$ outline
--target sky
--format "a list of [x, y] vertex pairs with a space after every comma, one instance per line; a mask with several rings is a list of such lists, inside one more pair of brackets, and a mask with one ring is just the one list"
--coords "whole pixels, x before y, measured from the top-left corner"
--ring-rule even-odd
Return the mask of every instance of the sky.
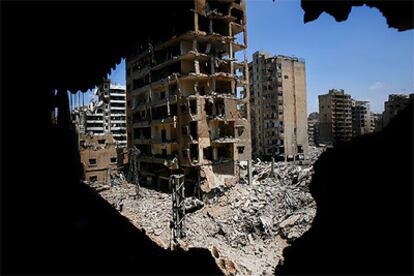
[[[355, 99], [371, 101], [371, 110], [375, 112], [382, 112], [389, 94], [396, 93], [408, 94], [414, 92], [414, 30], [400, 32], [387, 26], [386, 20], [377, 9], [364, 6], [353, 8], [347, 21], [338, 23], [330, 15], [323, 13], [316, 21], [303, 24], [303, 11], [300, 6], [300, 0], [247, 0], [247, 23], [248, 43], [247, 54], [250, 62], [253, 52], [263, 50], [273, 53], [304, 58], [306, 63], [307, 95], [307, 107], [308, 113], [318, 111], [318, 95], [327, 93], [332, 88], [343, 89]], [[109, 76], [112, 81], [125, 84], [125, 61], [123, 60]], [[240, 53], [239, 57], [244, 55]]]

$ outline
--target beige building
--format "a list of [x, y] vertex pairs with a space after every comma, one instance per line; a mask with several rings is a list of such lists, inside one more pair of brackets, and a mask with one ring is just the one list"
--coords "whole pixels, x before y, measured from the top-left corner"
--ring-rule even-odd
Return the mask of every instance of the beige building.
[[308, 117], [308, 133], [309, 145], [313, 146], [317, 146], [319, 141], [319, 114], [316, 112], [312, 112]]
[[92, 181], [109, 182], [111, 172], [118, 172], [118, 163], [116, 143], [111, 134], [101, 135], [80, 134], [80, 154], [83, 171], [83, 179], [87, 181]]
[[274, 56], [266, 52], [258, 51], [253, 54], [253, 61], [249, 63], [250, 99], [252, 134], [252, 149], [254, 157], [260, 157], [281, 156], [289, 158], [295, 157], [299, 154], [307, 155], [308, 149], [307, 117], [306, 94], [306, 79], [305, 64], [304, 60], [292, 57], [278, 55]]
[[331, 89], [327, 94], [318, 96], [319, 102], [319, 126], [320, 130], [319, 137], [320, 143], [325, 144], [335, 144], [340, 142], [349, 141], [352, 137], [352, 100], [350, 95], [345, 94], [344, 90]]
[[370, 110], [370, 106], [369, 101], [352, 100], [352, 105], [351, 109], [352, 113], [352, 136], [355, 137], [374, 132], [375, 129], [374, 120], [372, 113]]
[[183, 3], [191, 5], [182, 14], [183, 20], [189, 21], [178, 26], [168, 26], [177, 31], [172, 38], [149, 43], [138, 48], [136, 52], [127, 57], [126, 65], [127, 73], [127, 113], [128, 147], [136, 147], [140, 152], [137, 159], [141, 181], [167, 189], [170, 174], [185, 174], [186, 193], [197, 194], [207, 192], [220, 185], [231, 185], [239, 181], [239, 171], [238, 160], [251, 160], [248, 83], [246, 79], [247, 71], [247, 61], [236, 61], [235, 53], [246, 48], [246, 24], [245, 1], [198, 1]]

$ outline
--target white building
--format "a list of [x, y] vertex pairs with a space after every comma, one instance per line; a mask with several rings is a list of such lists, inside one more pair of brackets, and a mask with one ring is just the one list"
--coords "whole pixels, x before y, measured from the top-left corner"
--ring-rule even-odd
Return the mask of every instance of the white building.
[[74, 120], [77, 122], [80, 133], [91, 133], [95, 135], [112, 134], [119, 147], [126, 147], [127, 140], [126, 121], [126, 87], [118, 84], [112, 84], [110, 80], [104, 80], [102, 84], [95, 90], [95, 96], [97, 96], [97, 100], [92, 99], [88, 106], [82, 106], [74, 110]]

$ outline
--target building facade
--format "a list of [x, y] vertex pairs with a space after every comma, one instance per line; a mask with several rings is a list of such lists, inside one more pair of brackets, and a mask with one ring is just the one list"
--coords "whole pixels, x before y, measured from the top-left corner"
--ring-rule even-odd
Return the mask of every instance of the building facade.
[[253, 157], [262, 157], [281, 156], [285, 158], [292, 158], [300, 154], [308, 155], [308, 147], [307, 118], [306, 93], [306, 82], [305, 63], [303, 59], [278, 55], [274, 56], [267, 52], [260, 51], [253, 53], [253, 60], [249, 64], [250, 99], [252, 134], [251, 132]]
[[345, 94], [344, 90], [331, 89], [327, 94], [318, 96], [319, 102], [319, 130], [320, 128], [319, 137], [320, 143], [325, 144], [336, 144], [342, 142], [349, 141], [352, 137], [352, 100], [350, 95]]
[[372, 113], [374, 128], [374, 132], [378, 132], [382, 130], [383, 128], [383, 113]]
[[92, 182], [96, 181], [109, 183], [111, 179], [111, 172], [118, 172], [118, 163], [116, 143], [112, 136], [113, 135], [100, 135], [80, 134], [80, 155], [83, 172], [83, 179]]
[[308, 133], [309, 145], [314, 146], [318, 146], [319, 144], [319, 114], [316, 112], [312, 112], [308, 117]]
[[[173, 38], [150, 42], [139, 47], [136, 52], [127, 57], [126, 63], [127, 73], [127, 105], [128, 147], [135, 147], [141, 152], [137, 159], [141, 179], [148, 184], [166, 188], [171, 174], [184, 174], [187, 192], [207, 192], [220, 185], [231, 185], [239, 181], [238, 160], [251, 160], [249, 112], [249, 97], [247, 77], [247, 60], [240, 62], [235, 59], [235, 53], [246, 48], [246, 21], [244, 1], [210, 1], [193, 1], [191, 7], [183, 11], [181, 18], [189, 21], [182, 25], [187, 27], [176, 33]], [[177, 31], [181, 28], [169, 26]]]
[[383, 122], [383, 127], [387, 126], [393, 117], [400, 111], [404, 109], [409, 103], [409, 102], [414, 100], [414, 93], [413, 93], [409, 95], [401, 94], [393, 94], [389, 95], [388, 99], [389, 100], [384, 103]]
[[368, 101], [352, 100], [352, 136], [355, 137], [374, 132], [375, 127], [372, 114], [370, 110], [370, 105]]
[[126, 87], [122, 85], [112, 84], [110, 80], [104, 80], [102, 84], [98, 86], [95, 93], [98, 99], [98, 100], [93, 99], [88, 106], [83, 106], [76, 108], [73, 112], [74, 120], [77, 124], [79, 133], [83, 134], [88, 133], [99, 136], [102, 135], [112, 134], [118, 147], [126, 147], [127, 141], [126, 114]]

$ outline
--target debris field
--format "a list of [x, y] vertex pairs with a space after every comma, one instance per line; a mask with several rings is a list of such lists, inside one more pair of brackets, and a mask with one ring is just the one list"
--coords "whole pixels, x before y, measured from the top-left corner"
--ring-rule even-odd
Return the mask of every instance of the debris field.
[[[247, 184], [247, 177], [241, 177], [240, 183], [229, 188], [225, 187], [219, 187], [205, 196], [204, 202], [194, 197], [186, 198], [185, 203], [186, 213], [184, 223], [184, 229], [185, 237], [179, 241], [178, 246], [185, 248], [195, 247], [209, 249], [216, 260], [217, 264], [226, 275], [267, 275], [274, 274], [275, 267], [283, 258], [283, 249], [309, 229], [316, 213], [316, 205], [309, 191], [309, 184], [313, 173], [312, 164], [324, 150], [322, 148], [310, 147], [310, 161], [308, 165], [301, 165], [290, 162], [280, 162], [274, 163], [274, 170], [272, 175], [271, 163], [258, 160], [253, 161], [252, 184]], [[94, 183], [93, 187], [109, 202], [134, 224], [137, 228], [141, 229], [155, 242], [160, 246], [166, 249], [173, 247], [170, 224], [172, 219], [172, 199], [170, 194], [128, 183], [123, 179], [112, 183], [112, 186]]]

